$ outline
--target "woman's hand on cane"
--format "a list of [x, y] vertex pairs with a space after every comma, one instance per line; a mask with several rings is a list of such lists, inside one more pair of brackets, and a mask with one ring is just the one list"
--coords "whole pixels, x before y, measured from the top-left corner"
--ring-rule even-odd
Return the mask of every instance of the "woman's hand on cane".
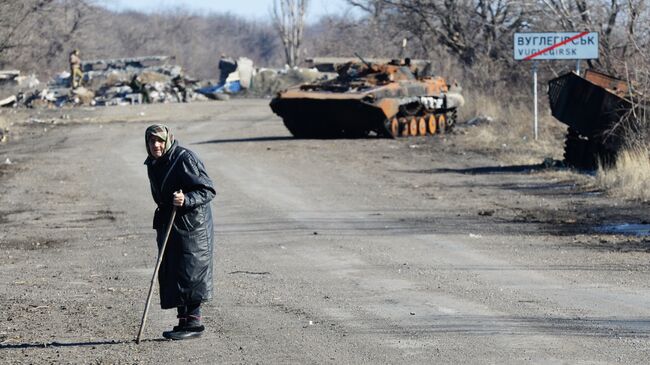
[[175, 206], [182, 207], [184, 202], [184, 195], [182, 191], [183, 190], [179, 190], [173, 193], [173, 205]]

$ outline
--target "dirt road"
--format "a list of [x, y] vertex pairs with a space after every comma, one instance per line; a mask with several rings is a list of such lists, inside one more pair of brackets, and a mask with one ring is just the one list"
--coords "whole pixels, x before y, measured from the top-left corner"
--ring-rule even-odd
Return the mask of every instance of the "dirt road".
[[[41, 112], [37, 121], [16, 129], [15, 138], [0, 146], [0, 363], [315, 363], [354, 364], [509, 363], [574, 364], [645, 363], [650, 356], [649, 244], [644, 238], [595, 233], [596, 224], [625, 222], [638, 223], [647, 218], [647, 205], [616, 202], [581, 187], [586, 177], [536, 166], [503, 166], [489, 156], [472, 149], [462, 133], [433, 138], [341, 140], [294, 140], [270, 111], [267, 100], [236, 100], [184, 105], [157, 105]], [[155, 296], [143, 344], [134, 342], [156, 256], [151, 219], [154, 208], [145, 171], [144, 128], [153, 121], [166, 120], [179, 140], [201, 156], [219, 191], [214, 203], [216, 231], [216, 299], [203, 310], [207, 331], [201, 340], [168, 343], [160, 334], [175, 324], [175, 311], [161, 311]], [[23, 113], [9, 118], [28, 119]]]

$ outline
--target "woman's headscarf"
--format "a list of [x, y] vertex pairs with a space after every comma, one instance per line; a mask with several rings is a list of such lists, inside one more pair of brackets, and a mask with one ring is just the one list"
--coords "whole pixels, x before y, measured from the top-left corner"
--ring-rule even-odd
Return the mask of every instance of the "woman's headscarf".
[[155, 136], [165, 141], [165, 146], [163, 156], [169, 151], [172, 146], [174, 141], [174, 137], [167, 126], [160, 124], [155, 124], [150, 126], [146, 129], [145, 136], [145, 144], [147, 152], [150, 157], [153, 157], [149, 148], [149, 142], [150, 136]]

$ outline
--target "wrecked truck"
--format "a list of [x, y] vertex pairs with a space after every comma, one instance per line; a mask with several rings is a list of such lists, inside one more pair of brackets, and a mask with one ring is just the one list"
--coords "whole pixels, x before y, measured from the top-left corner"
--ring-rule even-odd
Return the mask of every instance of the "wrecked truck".
[[367, 136], [372, 133], [378, 136], [393, 138], [401, 136], [431, 135], [444, 132], [450, 129], [456, 121], [458, 108], [464, 103], [459, 86], [449, 86], [444, 78], [437, 76], [420, 76], [421, 71], [411, 65], [395, 61], [384, 63], [372, 63], [362, 60], [351, 61], [336, 67], [336, 78], [299, 85], [280, 92], [272, 99], [270, 106], [274, 113], [281, 117], [285, 126], [295, 138], [358, 138]]
[[572, 71], [549, 81], [548, 93], [552, 115], [561, 122], [568, 126], [565, 144], [564, 157], [565, 164], [572, 167], [592, 170], [597, 168], [599, 164], [606, 166], [614, 163], [618, 152], [624, 147], [624, 143], [631, 133], [635, 134], [639, 133], [639, 124], [635, 116], [643, 115], [644, 111], [638, 95], [634, 95], [627, 81], [593, 70], [587, 70], [583, 77]]

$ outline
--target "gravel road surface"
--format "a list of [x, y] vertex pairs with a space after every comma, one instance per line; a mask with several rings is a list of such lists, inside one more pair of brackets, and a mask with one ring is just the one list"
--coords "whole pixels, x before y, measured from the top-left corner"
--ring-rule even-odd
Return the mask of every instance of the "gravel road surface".
[[[584, 187], [589, 177], [540, 165], [510, 166], [472, 148], [467, 137], [474, 129], [461, 127], [457, 133], [426, 138], [341, 140], [298, 140], [291, 137], [264, 100], [234, 100], [223, 102], [48, 111], [30, 117], [26, 111], [3, 115], [7, 120], [39, 119], [14, 126], [14, 138], [0, 145], [0, 363], [75, 363], [408, 364], [577, 364], [646, 363], [650, 357], [650, 243], [644, 238], [595, 232], [596, 225], [612, 223], [648, 223], [647, 204], [617, 202]], [[199, 153], [219, 191], [213, 203], [217, 243], [215, 254], [215, 299], [204, 307], [205, 335], [199, 340], [175, 342], [163, 340], [160, 334], [175, 324], [175, 311], [161, 311], [155, 294], [142, 344], [134, 343], [156, 257], [151, 221], [154, 208], [145, 169], [144, 129], [158, 120], [169, 124], [180, 143]]]

